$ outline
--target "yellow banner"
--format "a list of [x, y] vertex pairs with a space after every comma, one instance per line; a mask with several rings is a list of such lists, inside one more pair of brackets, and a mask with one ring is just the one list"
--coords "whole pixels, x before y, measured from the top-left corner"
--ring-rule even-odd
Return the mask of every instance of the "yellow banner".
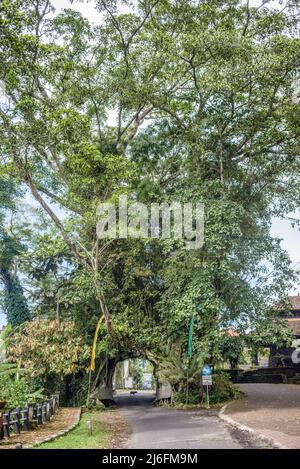
[[94, 371], [95, 369], [95, 364], [96, 348], [98, 335], [101, 324], [104, 318], [104, 316], [101, 316], [97, 324], [96, 330], [95, 332], [93, 344], [91, 356], [90, 371]]

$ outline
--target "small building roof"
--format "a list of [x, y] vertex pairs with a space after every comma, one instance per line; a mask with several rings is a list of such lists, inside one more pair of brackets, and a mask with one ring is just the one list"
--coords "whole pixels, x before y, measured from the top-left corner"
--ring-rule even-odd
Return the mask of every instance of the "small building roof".
[[285, 318], [290, 328], [293, 335], [296, 336], [300, 336], [300, 294], [295, 296], [290, 296], [288, 297], [280, 303], [276, 305], [276, 309], [281, 311], [281, 316]]
[[291, 310], [300, 310], [300, 295], [296, 295], [298, 296], [290, 296], [287, 298], [287, 302], [291, 305]]
[[288, 317], [287, 322], [291, 330], [293, 335], [296, 336], [300, 336], [300, 318], [289, 318]]
[[240, 336], [240, 334], [238, 332], [231, 328], [227, 328], [229, 329], [226, 329], [222, 331], [221, 332], [222, 335], [225, 335], [226, 334], [232, 337], [236, 336]]
[[300, 295], [295, 295], [297, 296], [289, 296], [282, 300], [278, 303], [274, 305], [274, 309], [284, 312], [289, 310], [291, 312], [296, 311], [300, 311]]

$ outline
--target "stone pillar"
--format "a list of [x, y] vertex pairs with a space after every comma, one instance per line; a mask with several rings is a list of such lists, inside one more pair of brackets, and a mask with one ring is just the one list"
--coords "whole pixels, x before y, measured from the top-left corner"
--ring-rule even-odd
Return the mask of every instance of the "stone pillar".
[[172, 387], [170, 383], [167, 381], [159, 378], [157, 379], [156, 396], [156, 400], [158, 401], [163, 400], [167, 400], [171, 401], [172, 395]]

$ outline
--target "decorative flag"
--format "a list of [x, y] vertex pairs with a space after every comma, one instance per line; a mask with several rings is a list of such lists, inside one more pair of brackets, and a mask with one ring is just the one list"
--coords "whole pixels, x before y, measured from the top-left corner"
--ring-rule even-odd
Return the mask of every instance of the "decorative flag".
[[95, 369], [95, 364], [96, 348], [98, 335], [101, 324], [104, 318], [104, 316], [102, 315], [99, 320], [97, 324], [96, 330], [95, 332], [93, 344], [91, 356], [91, 361], [89, 370], [92, 371], [96, 370]]
[[190, 358], [192, 357], [193, 345], [193, 329], [194, 325], [195, 315], [193, 314], [191, 318], [189, 329], [188, 346], [188, 357]]

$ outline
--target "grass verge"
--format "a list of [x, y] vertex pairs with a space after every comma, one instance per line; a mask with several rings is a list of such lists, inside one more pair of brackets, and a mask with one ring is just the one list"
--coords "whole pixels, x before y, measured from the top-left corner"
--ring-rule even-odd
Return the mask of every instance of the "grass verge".
[[[35, 447], [34, 449], [99, 449], [107, 447], [109, 441], [113, 433], [113, 427], [104, 414], [108, 413], [104, 411], [87, 411], [82, 414], [79, 424], [72, 430], [68, 433], [51, 441], [43, 443]], [[90, 434], [87, 427], [87, 422], [92, 421], [92, 433]]]

